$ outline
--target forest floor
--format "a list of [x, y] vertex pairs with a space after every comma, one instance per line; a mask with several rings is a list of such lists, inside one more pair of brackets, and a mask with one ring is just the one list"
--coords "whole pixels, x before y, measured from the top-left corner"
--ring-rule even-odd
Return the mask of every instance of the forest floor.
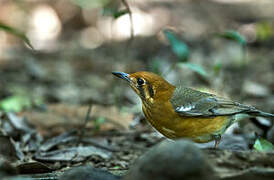
[[[163, 33], [148, 37], [135, 37], [132, 42], [127, 41], [106, 43], [95, 49], [88, 49], [73, 43], [78, 37], [60, 40], [61, 48], [50, 52], [32, 50], [19, 46], [11, 47], [1, 55], [0, 60], [0, 136], [0, 178], [7, 178], [58, 179], [66, 171], [82, 165], [87, 165], [104, 170], [118, 176], [124, 176], [130, 169], [134, 168], [137, 159], [162, 142], [168, 141], [153, 129], [146, 121], [141, 111], [141, 102], [127, 84], [114, 77], [110, 72], [115, 71], [135, 72], [142, 70], [160, 72], [170, 82], [174, 84], [181, 84], [221, 95], [239, 102], [245, 103], [267, 112], [274, 113], [274, 81], [273, 36], [266, 40], [248, 43], [244, 53], [238, 43], [229, 40], [214, 38], [205, 34], [193, 37], [180, 37], [189, 45], [190, 53], [188, 62], [200, 65], [203, 69], [194, 70], [187, 67], [173, 66], [178, 60], [167, 41], [163, 41]], [[214, 143], [200, 144], [195, 145], [201, 149], [202, 154], [208, 159], [217, 177], [221, 179], [274, 179], [274, 154], [272, 150], [260, 152], [253, 147], [259, 137], [274, 143], [274, 130], [273, 123], [270, 119], [258, 117], [244, 120], [228, 129], [222, 140], [218, 149], [212, 149]], [[226, 22], [219, 20], [224, 18], [237, 19], [236, 15], [227, 10], [213, 22], [227, 26]], [[188, 5], [178, 7], [170, 13], [177, 14], [178, 21], [181, 8], [189, 9]], [[235, 8], [240, 19], [246, 17], [240, 12], [242, 6]], [[221, 14], [223, 7], [208, 6], [216, 8], [215, 12]], [[203, 12], [197, 10], [198, 14], [192, 14], [203, 18]], [[213, 20], [209, 19], [202, 23], [208, 25]], [[263, 12], [258, 18], [263, 18], [267, 16]], [[248, 11], [251, 18], [255, 19], [254, 14]], [[185, 34], [190, 31], [187, 26]], [[227, 9], [234, 10], [230, 5]], [[204, 70], [206, 74], [200, 72]]]

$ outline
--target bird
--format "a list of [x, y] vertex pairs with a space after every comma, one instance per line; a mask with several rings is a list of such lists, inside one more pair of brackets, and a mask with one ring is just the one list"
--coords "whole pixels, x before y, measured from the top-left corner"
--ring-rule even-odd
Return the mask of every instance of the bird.
[[172, 139], [187, 138], [198, 143], [204, 143], [214, 141], [215, 143], [214, 147], [217, 148], [221, 140], [222, 135], [233, 123], [237, 122], [237, 115], [258, 116], [274, 118], [274, 114], [261, 111], [252, 106], [243, 104], [209, 93], [202, 92], [191, 88], [180, 85], [175, 86], [166, 81], [165, 79], [154, 73], [145, 71], [142, 71], [129, 74], [122, 72], [112, 72], [112, 74], [126, 81], [135, 92], [141, 99], [142, 103], [142, 109], [145, 117], [154, 128], [167, 138]]

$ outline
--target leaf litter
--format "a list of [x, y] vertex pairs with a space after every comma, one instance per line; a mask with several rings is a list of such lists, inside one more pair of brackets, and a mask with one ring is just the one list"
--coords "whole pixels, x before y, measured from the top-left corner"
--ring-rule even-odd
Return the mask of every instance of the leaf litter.
[[[137, 137], [141, 135], [125, 127], [112, 122], [118, 120], [118, 118], [124, 119], [130, 117], [128, 121], [128, 127], [132, 116], [122, 114], [113, 108], [105, 108], [115, 115], [114, 116], [100, 114], [101, 109], [97, 107], [91, 112], [112, 120], [102, 123], [100, 132], [92, 123], [93, 119], [88, 122], [87, 126], [82, 129], [83, 118], [78, 117], [76, 112], [77, 121], [72, 122], [68, 121], [67, 124], [72, 123], [74, 128], [69, 130], [62, 130], [62, 134], [47, 136], [49, 134], [41, 135], [40, 131], [49, 130], [53, 125], [49, 126], [47, 122], [37, 127], [31, 123], [34, 121], [29, 121], [28, 116], [23, 117], [14, 113], [9, 113], [1, 112], [0, 127], [2, 134], [0, 137], [0, 142], [6, 146], [1, 146], [0, 151], [0, 157], [3, 157], [4, 161], [9, 163], [19, 174], [29, 174], [33, 177], [44, 172], [46, 177], [48, 173], [54, 172], [78, 163], [87, 163], [91, 164], [95, 167], [104, 167], [116, 172], [128, 169], [130, 163], [135, 159], [147, 148], [145, 140]], [[140, 139], [141, 144], [133, 144], [129, 141]], [[64, 124], [55, 121], [55, 126], [64, 126]], [[79, 135], [84, 130], [86, 132], [81, 139]], [[62, 113], [57, 108], [56, 112]], [[69, 111], [74, 109], [69, 107]], [[79, 110], [83, 112], [85, 108]], [[40, 114], [48, 112], [40, 112]]]

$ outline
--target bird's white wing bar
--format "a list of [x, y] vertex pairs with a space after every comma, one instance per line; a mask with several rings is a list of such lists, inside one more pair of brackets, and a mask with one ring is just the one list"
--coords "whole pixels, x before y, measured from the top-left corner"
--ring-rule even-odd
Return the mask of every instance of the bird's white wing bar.
[[183, 112], [192, 111], [190, 110], [195, 109], [195, 105], [187, 104], [189, 105], [181, 106], [180, 106], [176, 108], [176, 112]]

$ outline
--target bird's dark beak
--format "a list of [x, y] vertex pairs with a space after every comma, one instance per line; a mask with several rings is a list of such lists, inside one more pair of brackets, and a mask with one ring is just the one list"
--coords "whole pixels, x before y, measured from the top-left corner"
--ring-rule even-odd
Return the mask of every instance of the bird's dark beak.
[[122, 72], [112, 72], [112, 74], [116, 76], [129, 82], [131, 82], [130, 77], [129, 79], [129, 74]]

